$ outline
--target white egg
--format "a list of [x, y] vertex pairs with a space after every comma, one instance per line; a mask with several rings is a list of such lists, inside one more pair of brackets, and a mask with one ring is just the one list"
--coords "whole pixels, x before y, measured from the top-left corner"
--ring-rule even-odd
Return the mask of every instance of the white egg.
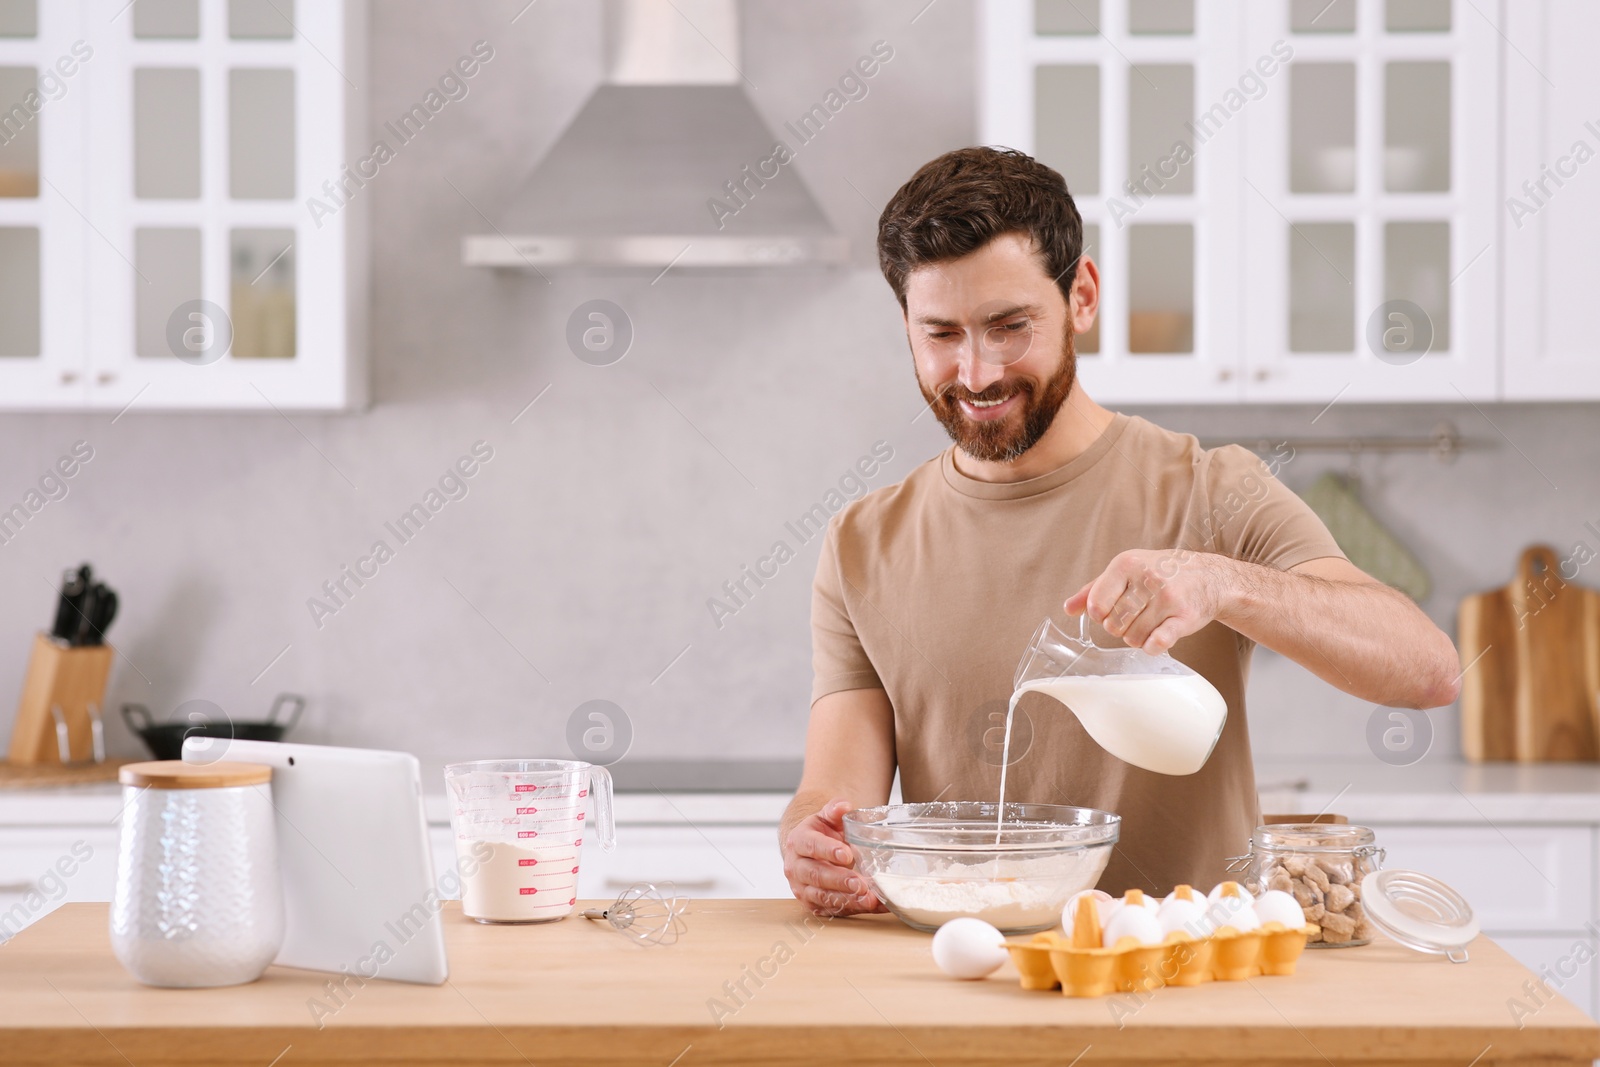
[[1096, 889], [1082, 890], [1070, 897], [1063, 908], [1061, 924], [1064, 935], [1070, 939], [1074, 928], [1078, 900], [1086, 896], [1092, 897], [1096, 902], [1096, 908], [1103, 929], [1113, 912], [1120, 906], [1120, 902], [1115, 900], [1106, 892]]
[[[1155, 898], [1147, 894], [1140, 892], [1140, 898], [1141, 904], [1145, 909], [1154, 913], [1158, 912], [1161, 902]], [[1130, 897], [1126, 894], [1115, 902], [1119, 905], [1125, 905]]]
[[1206, 913], [1206, 920], [1214, 931], [1229, 926], [1242, 933], [1258, 929], [1260, 923], [1249, 897], [1245, 895], [1238, 896], [1219, 896], [1211, 900]]
[[[1184, 885], [1176, 887], [1161, 901], [1163, 905], [1174, 900], [1184, 899], [1204, 902], [1206, 898], [1191, 886]], [[1180, 892], [1188, 894], [1180, 896]]]
[[1298, 929], [1305, 924], [1305, 915], [1301, 906], [1293, 895], [1281, 890], [1269, 890], [1261, 895], [1254, 903], [1254, 912], [1261, 923], [1277, 922], [1291, 929]]
[[1163, 934], [1159, 920], [1150, 910], [1140, 907], [1122, 907], [1106, 923], [1103, 942], [1104, 947], [1114, 948], [1121, 939], [1131, 937], [1141, 944], [1149, 945], [1162, 943]]
[[1004, 937], [996, 927], [982, 920], [972, 917], [960, 917], [944, 923], [935, 934], [932, 943], [932, 952], [935, 963], [948, 975], [962, 979], [982, 979], [997, 970], [1009, 957], [1004, 944]]
[[1175, 932], [1183, 932], [1198, 938], [1208, 937], [1212, 930], [1206, 915], [1206, 903], [1201, 899], [1172, 898], [1163, 903], [1158, 912], [1158, 920], [1163, 936]]
[[[1208, 895], [1208, 899], [1214, 902], [1226, 896], [1236, 895], [1242, 898], [1249, 904], [1254, 904], [1254, 897], [1244, 886], [1236, 882], [1223, 882], [1214, 887]], [[1234, 889], [1234, 893], [1227, 893], [1226, 891], [1231, 885]]]

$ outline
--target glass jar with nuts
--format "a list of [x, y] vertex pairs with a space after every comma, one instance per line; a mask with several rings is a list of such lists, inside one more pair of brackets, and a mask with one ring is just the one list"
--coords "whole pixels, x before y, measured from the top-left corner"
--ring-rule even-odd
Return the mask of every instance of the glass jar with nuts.
[[1371, 828], [1343, 824], [1286, 823], [1259, 826], [1252, 838], [1246, 886], [1255, 894], [1275, 889], [1291, 893], [1301, 905], [1308, 922], [1318, 925], [1320, 932], [1308, 939], [1308, 947], [1346, 947], [1369, 944], [1375, 930], [1363, 907], [1361, 883], [1365, 876], [1381, 867], [1385, 850], [1375, 845]]

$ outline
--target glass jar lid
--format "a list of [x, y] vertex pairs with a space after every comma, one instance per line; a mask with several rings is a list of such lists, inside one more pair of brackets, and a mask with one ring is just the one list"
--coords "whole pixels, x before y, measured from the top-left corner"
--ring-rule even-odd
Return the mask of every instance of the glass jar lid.
[[1349, 851], [1356, 848], [1373, 845], [1376, 837], [1371, 829], [1363, 826], [1325, 823], [1276, 823], [1256, 827], [1252, 846], [1266, 850], [1321, 851]]
[[1465, 946], [1479, 934], [1479, 923], [1469, 903], [1457, 891], [1438, 879], [1412, 871], [1395, 869], [1375, 871], [1366, 875], [1361, 882], [1361, 898], [1367, 917], [1384, 933], [1397, 942], [1418, 951], [1444, 955], [1453, 962], [1465, 962], [1469, 956]]

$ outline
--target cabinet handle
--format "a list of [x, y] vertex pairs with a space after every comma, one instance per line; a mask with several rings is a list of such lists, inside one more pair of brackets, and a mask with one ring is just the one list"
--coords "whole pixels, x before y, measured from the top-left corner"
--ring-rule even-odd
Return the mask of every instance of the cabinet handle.
[[76, 371], [62, 371], [60, 378], [61, 384], [68, 385], [75, 383], [78, 377]]
[[1260, 382], [1268, 380], [1270, 376], [1270, 371], [1265, 368], [1257, 368], [1254, 373], [1254, 380]]
[[660, 885], [669, 881], [675, 889], [684, 890], [708, 890], [714, 888], [718, 882], [713, 878], [694, 880], [670, 879], [651, 879], [647, 878], [627, 879], [609, 877], [603, 882], [607, 889], [621, 890], [642, 882]]
[[97, 383], [101, 385], [107, 385], [116, 381], [116, 376], [114, 372], [102, 371], [97, 374]]
[[25, 894], [35, 892], [38, 888], [37, 883], [28, 880], [5, 883], [0, 883], [0, 894]]
[[1228, 368], [1223, 368], [1218, 371], [1218, 380], [1222, 382], [1226, 382], [1231, 380], [1233, 376], [1233, 371]]

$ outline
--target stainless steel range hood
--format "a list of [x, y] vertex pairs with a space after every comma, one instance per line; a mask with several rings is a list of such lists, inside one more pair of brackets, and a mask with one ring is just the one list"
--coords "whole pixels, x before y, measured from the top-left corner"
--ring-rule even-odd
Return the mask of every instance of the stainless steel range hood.
[[462, 254], [465, 265], [520, 269], [572, 267], [732, 267], [837, 264], [847, 261], [847, 242], [836, 234], [787, 159], [804, 141], [788, 130], [781, 138], [768, 129], [743, 91], [736, 0], [609, 0], [607, 7], [608, 75], [489, 229], [463, 238]]

